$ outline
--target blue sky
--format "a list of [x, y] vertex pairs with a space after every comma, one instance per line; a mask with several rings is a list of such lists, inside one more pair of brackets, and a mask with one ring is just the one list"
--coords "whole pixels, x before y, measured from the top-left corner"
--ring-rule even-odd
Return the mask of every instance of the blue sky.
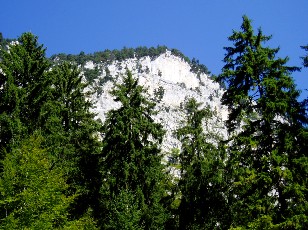
[[[39, 41], [47, 48], [47, 56], [57, 53], [68, 53], [77, 54], [81, 51], [88, 53], [109, 49], [120, 49], [124, 47], [150, 46], [165, 45], [179, 50], [189, 57], [199, 59], [201, 63], [206, 65], [212, 73], [219, 74], [223, 65], [222, 59], [225, 53], [223, 47], [231, 45], [226, 38], [232, 34], [232, 29], [239, 30], [242, 20], [242, 15], [246, 14], [253, 21], [253, 25], [256, 30], [261, 27], [265, 35], [273, 35], [272, 39], [267, 45], [271, 47], [280, 47], [279, 57], [289, 56], [290, 60], [289, 65], [301, 66], [302, 61], [299, 57], [306, 54], [299, 46], [308, 44], [308, 0], [189, 0], [66, 0], [5, 0], [1, 2], [0, 25], [0, 30], [6, 38], [16, 38], [24, 32], [31, 32], [39, 37]], [[299, 89], [308, 88], [308, 68], [299, 73], [293, 74]], [[303, 90], [303, 97], [307, 97], [308, 93]]]

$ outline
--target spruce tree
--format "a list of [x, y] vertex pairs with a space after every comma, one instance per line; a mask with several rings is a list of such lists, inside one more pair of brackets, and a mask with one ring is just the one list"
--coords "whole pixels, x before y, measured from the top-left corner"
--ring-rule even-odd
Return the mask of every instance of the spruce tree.
[[128, 71], [121, 84], [116, 84], [111, 93], [119, 104], [119, 108], [110, 111], [104, 124], [103, 147], [101, 157], [102, 184], [101, 191], [101, 203], [103, 208], [102, 215], [102, 225], [108, 229], [162, 229], [167, 218], [167, 214], [163, 205], [162, 200], [165, 195], [165, 191], [163, 186], [165, 181], [164, 169], [161, 163], [162, 158], [160, 146], [164, 135], [164, 131], [161, 124], [156, 123], [152, 117], [155, 113], [154, 108], [155, 104], [148, 100], [145, 95], [146, 91], [142, 86], [138, 85], [138, 80], [133, 78], [132, 73]]
[[99, 175], [96, 153], [100, 152], [100, 144], [98, 140], [100, 124], [94, 120], [95, 114], [90, 111], [93, 105], [90, 99], [90, 94], [80, 72], [76, 66], [66, 63], [62, 63], [58, 65], [52, 65], [45, 56], [45, 50], [42, 45], [38, 45], [38, 38], [30, 33], [25, 33], [15, 42], [10, 45], [8, 49], [3, 51], [3, 58], [0, 63], [0, 154], [0, 159], [4, 159], [14, 148], [20, 147], [20, 141], [27, 138], [36, 131], [39, 130], [44, 138], [44, 146], [52, 158], [52, 164], [62, 168], [69, 186], [66, 192], [71, 195], [80, 194], [70, 206], [71, 218], [79, 218], [90, 208], [95, 208], [98, 203]]
[[222, 98], [222, 103], [229, 107], [229, 117], [227, 121], [227, 126], [230, 134], [228, 166], [230, 186], [229, 201], [232, 217], [232, 227], [267, 229], [275, 228], [286, 229], [303, 229], [307, 227], [307, 158], [301, 142], [307, 138], [304, 131], [303, 126], [306, 122], [303, 108], [297, 100], [299, 93], [290, 74], [300, 68], [286, 66], [288, 58], [276, 58], [279, 48], [273, 49], [262, 45], [272, 37], [263, 35], [261, 28], [256, 35], [248, 18], [244, 15], [241, 31], [234, 31], [229, 39], [234, 45], [225, 49], [227, 53], [224, 59], [225, 65], [218, 79], [226, 84], [227, 89]]
[[94, 106], [91, 97], [92, 93], [88, 88], [88, 83], [84, 82], [83, 76], [77, 66], [66, 62], [54, 66], [48, 74], [52, 83], [50, 100], [45, 103], [40, 118], [43, 132], [46, 137], [45, 145], [49, 147], [50, 153], [53, 156], [55, 164], [61, 165], [69, 176], [67, 177], [72, 193], [78, 192], [79, 195], [72, 207], [72, 214], [77, 217], [87, 211], [88, 208], [95, 209], [98, 203], [98, 197], [100, 176], [98, 166], [98, 159], [97, 155], [100, 151], [101, 144], [98, 138], [101, 125], [95, 118], [95, 114], [89, 110]]
[[15, 143], [25, 135], [29, 134], [39, 127], [38, 122], [41, 109], [48, 96], [48, 80], [45, 76], [46, 70], [51, 66], [45, 56], [45, 50], [42, 45], [38, 45], [38, 38], [30, 33], [23, 33], [18, 40], [19, 41], [12, 42], [9, 46], [8, 50], [1, 50], [2, 54], [2, 59], [0, 63], [0, 145], [0, 149], [6, 149], [10, 144]]
[[220, 145], [221, 137], [210, 130], [210, 119], [212, 119], [213, 113], [209, 107], [201, 109], [201, 105], [193, 98], [186, 100], [185, 106], [186, 118], [182, 126], [176, 132], [177, 137], [180, 141], [182, 145], [180, 153], [178, 157], [178, 162], [180, 166], [181, 176], [178, 184], [179, 186], [181, 201], [179, 208], [179, 229], [220, 229], [226, 227], [227, 219], [228, 207], [224, 196], [226, 189], [224, 166], [224, 153], [223, 149]]

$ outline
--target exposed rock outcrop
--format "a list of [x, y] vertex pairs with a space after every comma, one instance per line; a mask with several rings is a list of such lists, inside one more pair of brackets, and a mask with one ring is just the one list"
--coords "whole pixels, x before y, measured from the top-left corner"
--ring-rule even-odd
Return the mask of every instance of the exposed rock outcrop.
[[114, 102], [112, 97], [109, 93], [115, 82], [121, 82], [121, 75], [125, 74], [127, 69], [132, 70], [133, 75], [139, 79], [139, 83], [148, 89], [149, 98], [156, 98], [157, 104], [156, 110], [159, 111], [155, 119], [165, 127], [166, 135], [163, 145], [164, 151], [168, 152], [173, 148], [179, 148], [179, 142], [173, 137], [173, 133], [184, 118], [184, 113], [182, 109], [185, 98], [193, 97], [199, 102], [203, 103], [203, 106], [210, 106], [211, 110], [215, 111], [215, 115], [211, 121], [211, 127], [212, 131], [219, 133], [225, 138], [226, 132], [223, 122], [227, 117], [227, 109], [221, 105], [220, 100], [224, 90], [205, 73], [195, 73], [191, 70], [191, 66], [182, 58], [175, 56], [168, 50], [166, 52], [153, 59], [147, 56], [139, 59], [135, 58], [129, 59], [122, 61], [114, 61], [109, 64], [96, 64], [90, 61], [85, 64], [84, 69], [96, 69], [100, 72], [100, 76], [95, 81], [92, 86], [97, 89], [94, 98], [96, 105], [95, 111], [100, 119], [104, 122], [106, 113], [110, 110], [118, 107], [118, 103]]

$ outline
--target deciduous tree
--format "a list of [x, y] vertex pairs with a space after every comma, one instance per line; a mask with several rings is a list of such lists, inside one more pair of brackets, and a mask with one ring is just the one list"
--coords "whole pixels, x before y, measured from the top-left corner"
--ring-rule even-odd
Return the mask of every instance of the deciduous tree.
[[73, 221], [69, 220], [69, 206], [76, 197], [77, 194], [66, 196], [68, 185], [66, 181], [65, 175], [61, 167], [54, 166], [49, 154], [42, 146], [43, 141], [42, 136], [36, 134], [36, 136], [32, 136], [28, 139], [22, 142], [20, 148], [14, 148], [11, 153], [7, 154], [3, 162], [3, 172], [0, 176], [0, 202], [1, 210], [5, 210], [0, 215], [0, 229], [22, 229], [26, 228], [31, 229], [74, 229], [87, 226], [95, 230], [95, 224], [88, 215], [78, 220]]

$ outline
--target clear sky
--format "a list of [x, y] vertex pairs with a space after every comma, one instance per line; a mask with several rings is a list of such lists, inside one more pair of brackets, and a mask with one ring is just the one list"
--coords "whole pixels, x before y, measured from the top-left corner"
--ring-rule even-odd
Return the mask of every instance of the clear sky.
[[[273, 48], [278, 46], [282, 49], [278, 52], [281, 57], [289, 56], [290, 60], [289, 65], [302, 66], [301, 56], [306, 54], [299, 46], [308, 44], [308, 0], [174, 0], [28, 0], [2, 0], [0, 4], [0, 30], [5, 38], [16, 38], [24, 32], [31, 32], [39, 37], [39, 42], [44, 44], [47, 49], [47, 56], [57, 53], [66, 53], [77, 54], [81, 51], [88, 53], [110, 49], [120, 49], [124, 47], [150, 46], [165, 45], [171, 48], [176, 48], [189, 57], [199, 59], [201, 64], [205, 64], [212, 73], [219, 74], [223, 65], [222, 59], [225, 53], [223, 47], [231, 45], [226, 38], [232, 34], [232, 29], [239, 30], [242, 20], [242, 15], [246, 14], [253, 22], [254, 29], [261, 27], [265, 35], [274, 35], [268, 45]], [[308, 67], [299, 73], [293, 74], [299, 89], [308, 89]], [[307, 98], [308, 92], [303, 90], [303, 96]]]

